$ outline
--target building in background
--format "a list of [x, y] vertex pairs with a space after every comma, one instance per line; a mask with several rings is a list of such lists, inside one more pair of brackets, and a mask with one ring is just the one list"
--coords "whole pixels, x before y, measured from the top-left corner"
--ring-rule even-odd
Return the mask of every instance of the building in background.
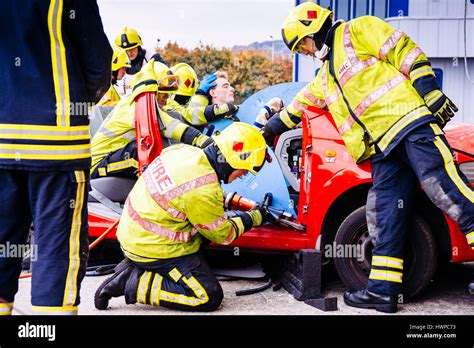
[[[330, 6], [335, 13], [335, 19], [343, 19], [347, 21], [360, 16], [373, 15], [383, 19], [409, 36], [421, 47], [430, 59], [439, 83], [443, 90], [460, 109], [454, 118], [454, 122], [474, 123], [474, 0], [315, 0], [314, 2], [324, 7]], [[319, 60], [295, 54], [293, 81], [311, 81], [321, 64]], [[296, 6], [306, 1], [296, 0]]]

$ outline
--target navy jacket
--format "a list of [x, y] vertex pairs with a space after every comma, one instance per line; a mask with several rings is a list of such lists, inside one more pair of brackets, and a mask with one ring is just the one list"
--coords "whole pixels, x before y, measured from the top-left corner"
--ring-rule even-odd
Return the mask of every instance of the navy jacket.
[[0, 168], [36, 170], [72, 170], [87, 169], [90, 165], [90, 143], [88, 109], [101, 98], [110, 86], [112, 49], [104, 32], [96, 0], [0, 0], [0, 82], [2, 86], [0, 94]]

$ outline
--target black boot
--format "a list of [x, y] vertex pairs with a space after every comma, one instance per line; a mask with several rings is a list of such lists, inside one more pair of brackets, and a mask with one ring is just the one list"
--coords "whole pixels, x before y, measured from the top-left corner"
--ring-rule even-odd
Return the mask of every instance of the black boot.
[[94, 298], [94, 302], [96, 309], [103, 310], [107, 309], [109, 301], [112, 297], [118, 297], [124, 295], [125, 285], [135, 267], [134, 263], [127, 258], [126, 258], [115, 267], [115, 274], [105, 280], [99, 287], [96, 291]]
[[353, 291], [346, 291], [344, 294], [344, 302], [348, 305], [353, 307], [370, 309], [374, 309], [381, 312], [391, 313], [395, 313], [397, 310], [397, 297], [393, 296], [377, 294], [369, 291], [366, 289], [361, 290]]
[[468, 291], [470, 295], [474, 295], [474, 281], [473, 281], [469, 283], [468, 287]]

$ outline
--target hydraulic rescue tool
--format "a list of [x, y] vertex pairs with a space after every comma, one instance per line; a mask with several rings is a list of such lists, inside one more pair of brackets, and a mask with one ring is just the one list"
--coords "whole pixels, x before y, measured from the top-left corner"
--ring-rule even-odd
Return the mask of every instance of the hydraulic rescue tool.
[[265, 207], [271, 215], [273, 222], [279, 224], [293, 228], [299, 231], [305, 231], [306, 227], [303, 225], [295, 221], [293, 215], [283, 210], [277, 209], [270, 206], [272, 202], [273, 197], [271, 193], [265, 193], [263, 198], [261, 202], [259, 203], [244, 197], [236, 192], [232, 192], [228, 193], [224, 193], [224, 208], [228, 210], [234, 210], [247, 211], [257, 206]]

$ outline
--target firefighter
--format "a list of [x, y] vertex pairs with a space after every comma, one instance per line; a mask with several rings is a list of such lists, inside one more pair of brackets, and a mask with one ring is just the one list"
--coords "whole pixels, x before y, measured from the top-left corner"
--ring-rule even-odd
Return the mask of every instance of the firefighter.
[[452, 219], [457, 221], [470, 246], [474, 248], [474, 193], [466, 178], [460, 171], [441, 128], [447, 123], [458, 109], [440, 89], [428, 59], [421, 49], [405, 34], [376, 17], [368, 16], [357, 18], [347, 23], [343, 21], [332, 22], [333, 12], [308, 1], [292, 9], [284, 22], [282, 32], [283, 40], [292, 52], [319, 58], [324, 62], [316, 77], [303, 89], [283, 111], [271, 118], [263, 130], [267, 143], [273, 145], [275, 136], [299, 124], [305, 106], [328, 108], [349, 152], [358, 163], [371, 159], [373, 185], [367, 198], [367, 219], [369, 231], [374, 241], [371, 271], [366, 289], [344, 292], [344, 302], [351, 306], [395, 313], [405, 265], [403, 258], [409, 218], [418, 181], [429, 198]]
[[267, 148], [264, 138], [255, 127], [236, 121], [215, 137], [215, 143], [203, 150], [198, 148], [182, 144], [167, 148], [150, 165], [139, 179], [128, 197], [117, 231], [117, 237], [126, 258], [116, 269], [116, 273], [98, 288], [95, 295], [95, 306], [100, 310], [106, 309], [110, 298], [125, 295], [126, 304], [140, 303], [186, 311], [212, 311], [218, 308], [223, 298], [222, 288], [199, 251], [203, 238], [222, 244], [229, 244], [253, 227], [261, 225], [268, 216], [266, 208], [259, 206], [248, 212], [231, 211], [226, 213], [223, 206], [224, 198], [220, 182], [229, 183], [249, 172], [256, 174], [264, 164], [267, 157]]
[[109, 89], [99, 102], [97, 105], [100, 106], [115, 106], [121, 98], [119, 94], [116, 89], [117, 85], [117, 82], [122, 80], [126, 72], [126, 68], [130, 68], [131, 66], [128, 56], [125, 51], [121, 48], [117, 47], [113, 47], [112, 68], [112, 74], [111, 85]]
[[118, 176], [136, 179], [138, 166], [136, 144], [135, 115], [135, 97], [146, 91], [156, 91], [156, 98], [159, 109], [160, 121], [164, 127], [161, 131], [162, 136], [191, 145], [205, 147], [211, 143], [212, 139], [202, 134], [197, 130], [172, 117], [162, 109], [170, 94], [176, 93], [179, 87], [179, 79], [170, 70], [167, 66], [162, 63], [151, 60], [134, 79], [134, 92], [120, 101], [106, 119], [92, 139], [92, 158], [91, 179], [108, 176]]
[[[34, 226], [36, 256], [32, 261], [31, 301], [33, 314], [77, 315], [81, 282], [85, 274], [88, 251], [87, 197], [90, 165], [90, 144], [88, 108], [100, 100], [110, 85], [112, 49], [104, 32], [96, 1], [53, 1], [38, 0], [22, 1], [6, 0], [0, 2], [0, 31], [4, 34], [0, 43], [0, 78], [4, 86], [0, 98], [0, 244], [20, 247], [26, 244], [31, 222]], [[0, 315], [11, 315], [24, 255], [11, 255], [11, 257], [0, 257]]]
[[129, 94], [132, 92], [132, 82], [133, 76], [141, 70], [144, 65], [152, 59], [158, 62], [160, 62], [168, 66], [168, 64], [159, 53], [144, 49], [142, 40], [138, 33], [134, 28], [124, 27], [120, 33], [115, 37], [115, 45], [124, 49], [129, 57], [132, 66], [126, 69], [126, 74], [121, 81], [119, 94], [121, 96]]
[[[215, 104], [208, 105], [208, 98], [200, 98], [208, 92], [203, 91], [205, 85], [210, 83], [210, 88], [215, 87], [213, 83], [217, 78], [216, 74], [211, 74], [203, 84], [198, 85], [198, 80], [197, 75], [192, 67], [185, 63], [179, 63], [171, 67], [172, 72], [180, 78], [181, 82], [180, 86], [173, 99], [169, 98], [164, 109], [167, 111], [173, 111], [177, 113], [180, 120], [194, 126], [201, 126], [224, 117], [235, 114], [238, 108], [233, 102], [224, 103], [219, 105]], [[198, 94], [196, 94], [199, 87], [200, 89]]]

